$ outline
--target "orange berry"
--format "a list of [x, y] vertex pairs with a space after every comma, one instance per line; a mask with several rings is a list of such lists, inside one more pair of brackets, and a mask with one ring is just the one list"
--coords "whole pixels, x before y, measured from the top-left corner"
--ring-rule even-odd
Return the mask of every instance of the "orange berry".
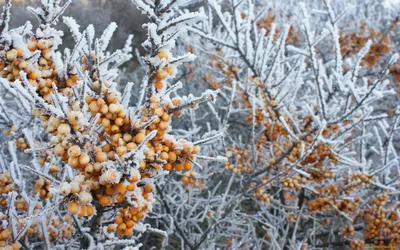
[[114, 113], [118, 113], [121, 109], [120, 105], [119, 104], [115, 104], [113, 103], [109, 105], [109, 112]]
[[73, 201], [74, 202], [70, 202], [68, 206], [68, 209], [69, 213], [74, 214], [78, 213], [79, 207], [78, 203]]
[[89, 204], [86, 208], [86, 212], [87, 216], [92, 216], [94, 213], [94, 207], [90, 205]]
[[121, 223], [120, 225], [119, 223], [118, 229], [122, 231], [126, 229], [126, 224], [125, 223]]
[[70, 157], [68, 160], [68, 164], [73, 168], [77, 168], [79, 166], [79, 162], [78, 158]]
[[105, 191], [106, 194], [111, 196], [112, 195], [114, 194], [114, 189], [111, 185], [111, 187], [107, 187]]
[[171, 162], [175, 162], [177, 158], [176, 153], [171, 151], [171, 152], [168, 153], [168, 161]]
[[79, 147], [77, 146], [73, 146], [69, 148], [68, 151], [68, 155], [71, 157], [78, 157], [81, 153], [81, 151]]
[[158, 72], [157, 70], [156, 77], [157, 80], [161, 80], [167, 77], [168, 73], [167, 72], [163, 70], [159, 70]]
[[152, 192], [153, 188], [152, 185], [148, 184], [149, 185], [145, 185], [144, 188], [144, 192], [148, 193]]
[[132, 228], [134, 224], [134, 221], [133, 220], [130, 220], [126, 221], [126, 224], [127, 228]]
[[107, 231], [109, 233], [113, 232], [114, 230], [115, 232], [116, 226], [115, 224], [112, 224], [108, 226]]
[[40, 72], [36, 71], [32, 71], [28, 76], [29, 79], [33, 80], [37, 80], [41, 77]]
[[172, 169], [172, 164], [170, 163], [168, 163], [163, 166], [164, 170], [169, 171], [173, 170]]
[[119, 215], [115, 217], [114, 222], [119, 225], [123, 223], [123, 218]]
[[96, 100], [94, 100], [90, 102], [89, 106], [89, 110], [94, 113], [97, 113], [100, 109], [100, 107], [98, 105]]
[[12, 249], [14, 250], [18, 250], [21, 249], [21, 246], [19, 242], [14, 242], [12, 245]]
[[79, 212], [78, 215], [80, 217], [86, 216], [86, 206], [80, 206]]
[[129, 183], [126, 188], [128, 191], [132, 191], [136, 188], [135, 187], [134, 183]]
[[54, 154], [58, 156], [63, 156], [65, 154], [65, 150], [61, 144], [57, 144], [53, 149]]
[[127, 150], [128, 149], [124, 146], [121, 146], [117, 147], [116, 151], [118, 155], [121, 155], [119, 156], [126, 154]]
[[175, 70], [173, 66], [169, 66], [165, 68], [166, 71], [169, 75], [173, 75], [175, 72]]
[[7, 60], [12, 61], [16, 59], [18, 54], [18, 51], [16, 49], [12, 49], [8, 51], [7, 52], [6, 54]]
[[155, 84], [155, 87], [158, 89], [162, 89], [164, 85], [165, 84], [161, 81], [157, 81]]
[[170, 51], [165, 50], [161, 50], [160, 52], [159, 50], [158, 57], [161, 59], [167, 59], [170, 53], [168, 52]]
[[33, 52], [34, 51], [35, 51], [37, 47], [37, 43], [34, 41], [29, 41], [27, 47], [28, 45], [28, 49]]
[[125, 231], [125, 235], [131, 235], [133, 233], [133, 229], [131, 228], [126, 228]]
[[115, 190], [117, 192], [123, 194], [125, 194], [127, 190], [126, 186], [122, 183], [118, 183], [117, 185], [116, 183]]
[[165, 130], [166, 130], [168, 126], [168, 123], [164, 121], [161, 121], [158, 126], [160, 128], [158, 129]]
[[169, 158], [169, 154], [166, 152], [161, 152], [160, 157], [161, 160], [168, 160]]
[[144, 141], [145, 137], [146, 136], [142, 133], [139, 133], [135, 135], [135, 142], [139, 144]]
[[192, 163], [188, 161], [185, 161], [183, 165], [184, 170], [188, 171], [192, 169]]
[[99, 202], [102, 206], [106, 206], [110, 204], [111, 198], [110, 200], [110, 196], [104, 195], [100, 197]]
[[135, 143], [131, 142], [132, 143], [128, 143], [126, 146], [128, 150], [133, 150], [137, 148], [137, 145]]
[[60, 134], [64, 135], [65, 134], [69, 134], [71, 130], [71, 129], [70, 125], [65, 123], [63, 123], [59, 125], [57, 129], [57, 132]]
[[90, 160], [89, 154], [88, 156], [85, 152], [83, 155], [82, 153], [79, 157], [79, 164], [82, 166], [87, 166], [85, 165], [89, 164]]

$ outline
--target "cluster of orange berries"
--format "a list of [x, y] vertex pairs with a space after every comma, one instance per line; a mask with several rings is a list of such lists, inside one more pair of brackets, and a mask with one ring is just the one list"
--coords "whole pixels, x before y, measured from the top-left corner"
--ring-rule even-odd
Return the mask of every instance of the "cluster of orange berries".
[[224, 163], [224, 166], [225, 170], [229, 170], [236, 174], [242, 173], [246, 173], [250, 172], [251, 168], [251, 164], [249, 161], [249, 154], [248, 150], [240, 148], [236, 146], [234, 147], [228, 147], [225, 154], [225, 157], [229, 159], [229, 160]]
[[364, 173], [354, 173], [349, 177], [345, 178], [345, 180], [346, 190], [349, 191], [353, 190], [357, 188], [360, 188], [363, 183], [366, 185], [368, 185], [372, 183], [374, 179], [374, 177]]
[[[175, 73], [175, 67], [172, 65], [168, 65], [168, 64], [163, 68], [158, 70], [155, 75], [155, 80], [156, 78], [155, 84], [155, 88], [160, 91], [161, 90], [165, 89], [165, 88], [167, 85], [166, 80], [165, 82], [166, 78], [173, 76]], [[158, 59], [163, 60], [163, 59], [167, 60], [171, 57], [171, 53], [167, 50], [166, 49], [164, 50], [159, 51], [157, 55]]]
[[50, 199], [54, 196], [53, 195], [50, 191], [51, 182], [48, 180], [42, 179], [44, 178], [40, 178], [36, 180], [35, 185], [35, 192], [39, 194], [42, 199]]
[[[254, 117], [255, 123], [260, 124], [264, 121], [264, 119], [263, 110], [259, 108], [255, 110], [255, 115]], [[253, 119], [253, 111], [249, 111], [248, 117], [246, 118], [246, 122], [248, 123], [252, 123]]]
[[110, 233], [115, 232], [116, 235], [121, 236], [127, 236], [132, 235], [133, 229], [134, 224], [141, 220], [143, 217], [145, 212], [134, 207], [129, 207], [131, 208], [120, 208], [119, 211], [118, 215], [114, 218], [114, 224], [110, 224], [107, 228], [107, 232]]
[[318, 143], [318, 144], [315, 150], [306, 157], [302, 162], [303, 166], [304, 165], [312, 164], [314, 168], [322, 167], [324, 162], [324, 160], [328, 159], [332, 161], [330, 162], [336, 163], [338, 162], [338, 158], [332, 151], [332, 145], [324, 143]]
[[363, 240], [359, 239], [355, 239], [351, 241], [349, 245], [352, 250], [364, 250], [365, 242]]
[[285, 179], [281, 181], [283, 186], [287, 188], [299, 190], [301, 189], [300, 184], [303, 184], [307, 182], [307, 179], [303, 177], [297, 176], [292, 177], [294, 178], [285, 178]]
[[16, 187], [12, 180], [10, 173], [1, 173], [0, 176], [0, 205], [3, 207], [7, 206], [7, 199], [5, 195], [6, 194], [16, 189]]
[[[329, 202], [327, 198], [317, 198], [310, 201], [308, 201], [308, 210], [312, 212], [313, 211], [327, 211], [330, 207], [330, 206]], [[329, 200], [332, 201], [332, 199]]]
[[[47, 230], [48, 234], [48, 238], [51, 246], [54, 246], [56, 241], [60, 239], [69, 239], [74, 231], [74, 228], [72, 224], [72, 220], [71, 215], [67, 214], [61, 217], [56, 217], [52, 216], [52, 217], [46, 219]], [[33, 223], [26, 231], [26, 237], [36, 237], [42, 241], [46, 239], [40, 227], [37, 223]]]
[[[260, 28], [264, 28], [266, 30], [266, 34], [264, 35], [268, 36], [270, 31], [273, 23], [276, 22], [276, 16], [270, 13], [266, 15], [257, 22], [257, 26]], [[300, 37], [301, 33], [300, 32], [295, 30], [293, 26], [291, 25], [289, 29], [289, 32], [286, 41], [287, 44], [295, 45], [296, 44], [300, 41]], [[276, 28], [274, 39], [278, 39], [277, 38], [280, 32], [280, 28]], [[291, 21], [285, 20], [286, 23]]]
[[[341, 199], [337, 196], [339, 196], [339, 190], [336, 184], [332, 184], [330, 185], [316, 186], [315, 188], [318, 194], [314, 194], [314, 196], [318, 196], [314, 199], [312, 199], [306, 203], [308, 203], [308, 207], [310, 211], [319, 211], [338, 210], [345, 213], [354, 213], [358, 207], [361, 200], [359, 197], [355, 197], [355, 198], [351, 200], [345, 199]], [[339, 211], [337, 216], [343, 216]]]
[[336, 134], [338, 133], [340, 127], [338, 126], [340, 125], [334, 124], [330, 124], [332, 125], [328, 125], [327, 128], [322, 131], [322, 135], [325, 137], [328, 137], [331, 133]]
[[17, 138], [16, 142], [16, 146], [22, 150], [25, 150], [29, 148], [29, 146], [25, 138], [24, 137], [21, 137]]
[[220, 89], [222, 85], [218, 80], [214, 79], [213, 80], [213, 75], [211, 74], [206, 74], [203, 78], [208, 84], [210, 88], [214, 89], [217, 90], [215, 89]]
[[21, 245], [17, 242], [13, 243], [10, 245], [7, 242], [11, 240], [11, 230], [7, 228], [5, 229], [0, 228], [0, 248], [6, 250], [17, 250], [21, 249]]
[[[48, 225], [47, 228], [50, 243], [53, 247], [55, 241], [61, 239], [69, 239], [74, 231], [74, 228], [72, 224], [71, 217], [68, 213], [62, 218], [62, 222], [60, 219], [56, 218], [52, 218], [50, 219], [50, 223], [45, 223]], [[44, 240], [44, 238], [43, 234], [39, 234], [39, 238], [40, 240]]]
[[[85, 216], [89, 217], [93, 215], [95, 211], [95, 208], [91, 205], [82, 205], [75, 201], [73, 201], [68, 204], [68, 210], [70, 214], [75, 214], [79, 216], [79, 217], [83, 217]], [[80, 201], [81, 203], [81, 200]]]
[[387, 32], [377, 31], [372, 28], [368, 28], [366, 24], [362, 24], [357, 33], [347, 33], [341, 32], [340, 40], [339, 40], [341, 47], [341, 55], [353, 54], [357, 54], [360, 50], [367, 42], [369, 40], [376, 40], [372, 44], [368, 54], [364, 57], [363, 62], [367, 64], [370, 67], [372, 67], [379, 63], [381, 57], [385, 54], [391, 51], [391, 43], [390, 38], [387, 34]]
[[396, 211], [399, 208], [395, 207], [392, 207], [388, 209], [384, 207], [389, 201], [389, 195], [386, 191], [381, 194], [377, 196], [371, 201], [371, 205], [364, 209], [360, 211], [354, 223], [360, 218], [366, 222], [366, 227], [364, 230], [364, 236], [365, 240], [373, 241], [375, 245], [380, 246], [390, 244], [388, 245], [399, 246], [400, 244], [400, 231], [399, 218]]
[[[14, 204], [16, 209], [20, 211], [27, 211], [28, 209], [28, 203], [21, 197], [17, 197], [15, 200]], [[35, 208], [39, 208], [40, 206], [40, 205], [38, 202], [35, 207]]]
[[[360, 197], [355, 197], [354, 200], [343, 200], [335, 201], [335, 205], [339, 210], [340, 211], [347, 213], [351, 213], [353, 214], [359, 206], [359, 205], [361, 201]], [[338, 212], [338, 216], [340, 216], [343, 214], [339, 213]]]
[[273, 199], [273, 196], [267, 193], [267, 189], [269, 188], [257, 188], [255, 192], [254, 194], [253, 192], [253, 197], [254, 197], [258, 199], [263, 202], [268, 203]]
[[[232, 79], [237, 79], [237, 74], [239, 73], [239, 69], [237, 66], [226, 61], [224, 61], [220, 58], [217, 56], [221, 56], [223, 54], [223, 50], [217, 48], [215, 52], [216, 56], [211, 56], [209, 61], [208, 62], [208, 66], [215, 68], [216, 70], [220, 72], [225, 76], [225, 80], [223, 81], [217, 78], [212, 74], [206, 74], [203, 78], [204, 81], [208, 83], [209, 87], [213, 89], [220, 89], [223, 84], [225, 84], [229, 87], [233, 86], [232, 85], [231, 83]], [[240, 89], [239, 88], [239, 92], [244, 94], [244, 92]], [[237, 99], [233, 101], [237, 102]]]
[[197, 173], [193, 171], [188, 171], [190, 172], [185, 172], [183, 176], [181, 177], [181, 181], [184, 185], [187, 190], [189, 190], [191, 185], [195, 187], [199, 187], [200, 185], [200, 183], [197, 178]]
[[345, 225], [341, 231], [343, 235], [348, 236], [353, 236], [355, 232], [355, 229], [353, 225]]
[[[153, 186], [150, 181], [154, 174], [163, 170], [192, 171], [192, 159], [200, 150], [199, 146], [184, 140], [177, 140], [168, 134], [172, 114], [178, 117], [181, 113], [180, 107], [182, 101], [180, 97], [160, 99], [167, 86], [167, 80], [175, 75], [175, 65], [169, 62], [172, 56], [168, 49], [161, 49], [155, 57], [161, 60], [164, 66], [155, 71], [153, 77], [152, 95], [137, 117], [133, 117], [123, 106], [119, 92], [114, 90], [114, 83], [101, 80], [100, 72], [96, 72], [94, 63], [97, 59], [95, 52], [91, 51], [88, 57], [84, 56], [82, 60], [83, 71], [89, 72], [90, 84], [83, 92], [85, 103], [81, 103], [73, 88], [78, 84], [79, 78], [73, 69], [64, 75], [57, 75], [55, 58], [58, 40], [54, 37], [40, 38], [31, 37], [27, 42], [19, 44], [14, 43], [0, 60], [0, 77], [8, 79], [11, 83], [23, 79], [23, 86], [31, 85], [45, 102], [32, 110], [33, 115], [41, 120], [41, 125], [51, 136], [51, 149], [41, 151], [37, 158], [40, 165], [53, 161], [54, 156], [74, 169], [75, 178], [59, 183], [58, 192], [67, 203], [69, 214], [63, 220], [70, 222], [70, 215], [91, 216], [97, 212], [101, 206], [130, 207], [120, 209], [115, 221], [118, 226], [115, 230], [118, 236], [131, 235], [133, 226], [143, 218], [148, 210], [152, 201]], [[47, 222], [50, 240], [58, 238], [68, 238], [74, 230], [72, 226], [57, 219]], [[50, 186], [56, 184], [47, 179], [40, 178], [35, 181], [34, 190], [43, 199], [54, 199]], [[186, 186], [190, 185], [199, 186], [195, 171], [183, 174], [182, 181]], [[11, 192], [12, 184], [10, 176], [0, 176], [0, 188], [3, 193]], [[54, 99], [59, 95], [63, 96], [59, 111], [63, 114], [48, 109], [49, 105], [53, 108], [58, 109]], [[16, 142], [18, 147], [25, 151], [29, 146], [22, 136]], [[27, 210], [27, 203], [21, 198], [17, 198], [19, 210]], [[58, 166], [52, 164], [48, 170], [50, 174], [56, 175], [61, 171]], [[27, 234], [33, 236], [39, 232], [36, 225], [28, 229]], [[94, 129], [88, 129], [87, 124], [95, 119], [96, 125]], [[17, 129], [13, 127], [6, 133], [10, 134]], [[57, 96], [50, 95], [57, 91]], [[39, 239], [43, 239], [43, 235], [39, 235]], [[140, 154], [136, 159], [135, 153]], [[26, 82], [23, 75], [27, 76]]]
[[[60, 92], [68, 96], [72, 94], [72, 90], [71, 87], [75, 85], [79, 77], [77, 75], [73, 75], [63, 83], [59, 83], [58, 75], [55, 70], [55, 65], [52, 57], [56, 55], [53, 47], [54, 41], [52, 38], [46, 39], [37, 39], [32, 36], [28, 43], [19, 45], [12, 48], [6, 52], [5, 60], [0, 61], [0, 76], [7, 79], [12, 82], [21, 78], [20, 72], [22, 71], [26, 73], [30, 85], [37, 88], [37, 92], [49, 103], [52, 102], [50, 94], [54, 93], [53, 84], [60, 88]], [[36, 61], [32, 62], [28, 59], [32, 54], [39, 52], [40, 57]]]

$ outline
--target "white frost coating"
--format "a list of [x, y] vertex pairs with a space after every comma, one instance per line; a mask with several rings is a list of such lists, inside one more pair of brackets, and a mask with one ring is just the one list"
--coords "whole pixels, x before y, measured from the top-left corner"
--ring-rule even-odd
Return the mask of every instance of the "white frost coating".
[[63, 21], [69, 28], [75, 41], [76, 42], [77, 42], [81, 39], [81, 35], [82, 35], [79, 30], [80, 26], [81, 25], [78, 25], [75, 19], [71, 17], [63, 17]]
[[229, 159], [223, 156], [212, 157], [199, 155], [196, 155], [196, 158], [201, 160], [214, 161], [223, 162], [227, 162], [228, 160]]
[[190, 13], [185, 13], [177, 17], [170, 20], [163, 19], [158, 26], [158, 30], [161, 31], [167, 31], [170, 29], [174, 28], [175, 30], [184, 27], [184, 26], [192, 23], [197, 21], [206, 19], [207, 17], [204, 13], [198, 12], [188, 12]]
[[358, 75], [359, 69], [360, 71], [361, 63], [362, 59], [364, 58], [370, 49], [371, 45], [372, 45], [372, 41], [370, 40], [368, 40], [364, 46], [359, 52], [357, 55], [357, 59], [355, 63], [355, 65], [352, 71], [351, 82], [354, 84], [356, 82]]
[[110, 42], [113, 35], [113, 34], [117, 28], [118, 27], [116, 23], [114, 22], [112, 22], [104, 31], [100, 39], [100, 50], [104, 51], [108, 47], [109, 43]]
[[122, 104], [124, 108], [128, 108], [129, 107], [129, 103], [131, 96], [132, 91], [131, 91], [134, 84], [133, 82], [128, 82], [124, 90], [124, 94], [123, 92], [121, 99], [121, 104]]
[[132, 0], [132, 2], [136, 5], [138, 9], [142, 11], [143, 14], [145, 14], [151, 18], [156, 18], [154, 11], [149, 4], [146, 3], [142, 0]]
[[117, 169], [113, 168], [110, 168], [103, 172], [99, 179], [99, 183], [103, 185], [108, 184], [112, 184], [119, 183], [120, 179], [121, 179], [122, 175]]

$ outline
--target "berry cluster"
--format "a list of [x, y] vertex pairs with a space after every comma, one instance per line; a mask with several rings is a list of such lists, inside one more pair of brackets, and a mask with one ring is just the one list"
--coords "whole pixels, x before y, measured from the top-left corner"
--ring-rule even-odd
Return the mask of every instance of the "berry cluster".
[[249, 160], [249, 154], [248, 150], [244, 149], [242, 149], [236, 146], [237, 147], [228, 147], [226, 151], [225, 155], [229, 160], [224, 163], [224, 167], [226, 171], [227, 170], [231, 171], [236, 174], [245, 173], [246, 173], [250, 172], [251, 168], [251, 164]]

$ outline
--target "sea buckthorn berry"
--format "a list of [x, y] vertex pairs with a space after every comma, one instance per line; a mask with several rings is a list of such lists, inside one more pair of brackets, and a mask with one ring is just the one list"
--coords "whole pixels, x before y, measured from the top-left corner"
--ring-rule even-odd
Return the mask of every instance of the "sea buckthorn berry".
[[127, 190], [125, 185], [122, 183], [118, 183], [115, 187], [115, 191], [122, 194], [126, 193]]
[[85, 154], [81, 154], [79, 157], [79, 163], [81, 166], [85, 166], [90, 162], [90, 158], [89, 155], [88, 155], [84, 153]]
[[188, 161], [185, 161], [183, 165], [184, 170], [188, 171], [192, 169], [192, 163]]
[[87, 206], [86, 207], [86, 215], [88, 216], [92, 216], [93, 215], [95, 210], [93, 206], [89, 205]]
[[100, 197], [99, 202], [102, 206], [106, 206], [110, 204], [111, 201], [110, 196], [104, 195]]
[[173, 75], [175, 72], [175, 68], [173, 66], [169, 66], [165, 68], [166, 71], [169, 75]]
[[70, 192], [72, 193], [76, 193], [80, 192], [81, 188], [80, 190], [80, 184], [77, 182], [71, 182], [70, 185], [71, 185], [71, 189]]
[[16, 49], [12, 49], [8, 51], [7, 52], [6, 54], [7, 60], [12, 61], [16, 59], [18, 54], [18, 51]]
[[72, 111], [68, 113], [67, 118], [68, 122], [72, 125], [74, 125], [78, 124], [79, 120], [79, 116], [78, 112], [74, 111]]
[[79, 206], [79, 210], [78, 215], [80, 217], [86, 216], [87, 211], [86, 206]]
[[84, 205], [85, 205], [91, 202], [92, 200], [92, 195], [89, 193], [85, 191], [81, 191], [79, 194], [79, 202]]
[[65, 150], [63, 146], [61, 144], [57, 144], [54, 148], [53, 150], [54, 154], [56, 154], [58, 156], [63, 156], [65, 154]]
[[157, 71], [156, 75], [156, 79], [160, 81], [161, 80], [165, 79], [168, 75], [168, 74], [167, 72], [163, 70], [158, 70], [160, 71]]
[[68, 155], [71, 157], [75, 157], [75, 158], [79, 156], [81, 153], [81, 149], [77, 146], [73, 146], [69, 148], [68, 151]]
[[79, 210], [79, 206], [78, 203], [73, 201], [74, 202], [70, 202], [68, 206], [68, 209], [69, 213], [73, 214], [77, 214]]
[[99, 163], [103, 162], [107, 160], [107, 154], [103, 152], [100, 152], [95, 154], [95, 158], [96, 162], [100, 162]]
[[65, 196], [69, 195], [71, 192], [71, 187], [70, 183], [67, 183], [66, 182], [62, 183], [59, 187], [59, 191], [60, 195]]
[[119, 105], [117, 104], [112, 103], [112, 104], [109, 105], [109, 112], [114, 113], [118, 113], [120, 110], [121, 109]]
[[160, 52], [159, 50], [158, 57], [161, 59], [166, 59], [168, 58], [170, 53], [168, 52], [170, 51], [165, 50], [161, 50]]
[[68, 164], [73, 168], [77, 168], [79, 165], [79, 160], [78, 158], [70, 157], [68, 160]]
[[67, 123], [63, 123], [58, 126], [57, 131], [58, 133], [63, 135], [64, 134], [69, 134], [71, 132], [71, 128], [70, 125], [66, 124]]
[[155, 87], [158, 89], [162, 89], [164, 87], [164, 83], [162, 81], [158, 81], [155, 83]]
[[127, 191], [133, 191], [135, 188], [135, 184], [133, 183], [129, 183], [126, 187]]

